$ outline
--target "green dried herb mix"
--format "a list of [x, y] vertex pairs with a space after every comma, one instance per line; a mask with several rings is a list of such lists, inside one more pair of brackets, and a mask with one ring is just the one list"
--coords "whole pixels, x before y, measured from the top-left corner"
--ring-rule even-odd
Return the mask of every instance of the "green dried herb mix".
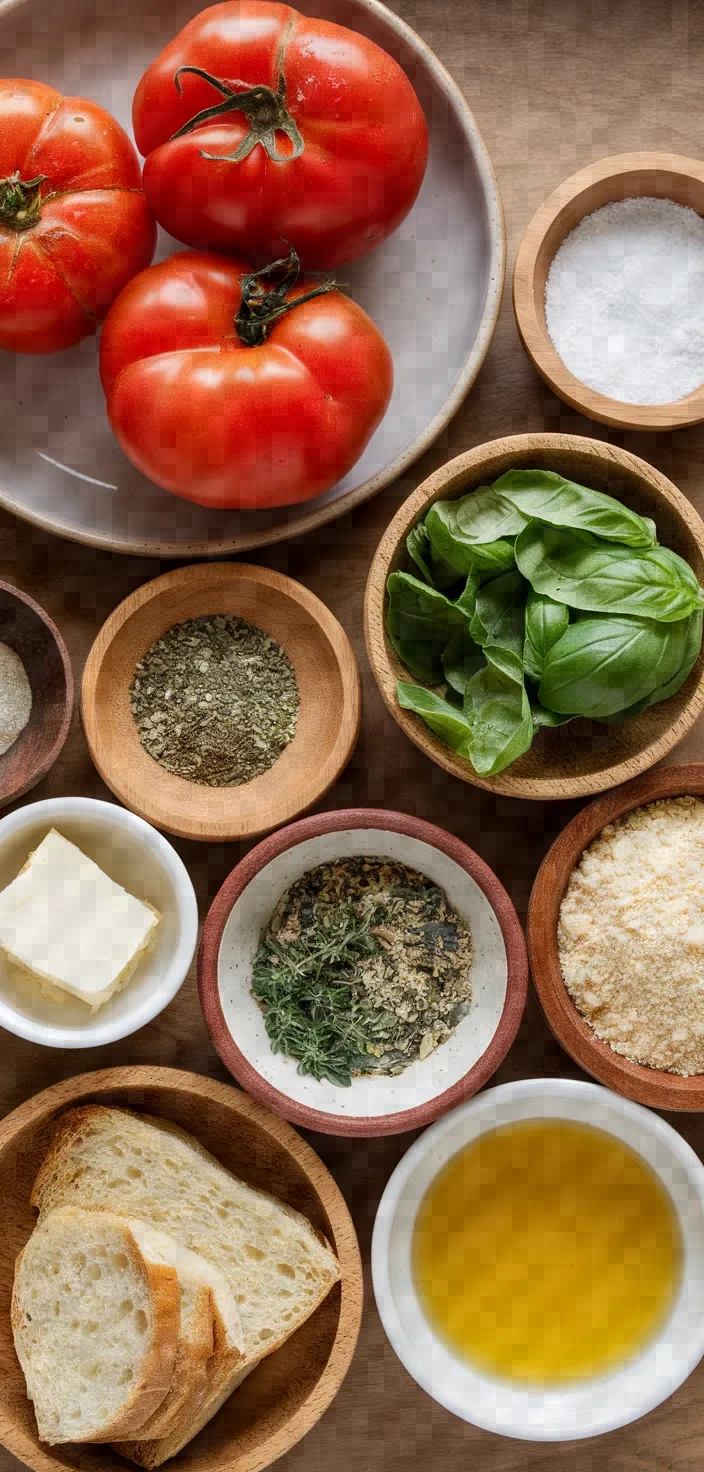
[[472, 943], [468, 924], [453, 909], [443, 891], [420, 873], [390, 860], [358, 857], [326, 863], [306, 873], [284, 894], [262, 936], [253, 967], [252, 992], [261, 1005], [272, 1049], [299, 1060], [299, 1072], [347, 1086], [354, 1075], [376, 1073], [395, 1075], [445, 1042], [468, 1009], [471, 998]]
[[155, 643], [137, 664], [131, 692], [131, 706], [143, 747], [162, 767], [178, 776], [206, 786], [236, 786], [247, 782], [270, 768], [295, 735], [300, 696], [292, 664], [282, 647], [262, 630], [231, 614], [203, 616], [174, 625]]

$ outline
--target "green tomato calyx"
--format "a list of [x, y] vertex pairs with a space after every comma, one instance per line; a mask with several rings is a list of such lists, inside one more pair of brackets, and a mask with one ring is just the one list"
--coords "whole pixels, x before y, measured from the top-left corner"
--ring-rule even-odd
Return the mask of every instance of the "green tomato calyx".
[[[248, 87], [246, 83], [238, 81], [229, 82], [214, 76], [200, 67], [186, 65], [179, 68], [173, 77], [178, 94], [182, 95], [181, 78], [183, 74], [194, 74], [202, 78], [221, 94], [223, 101], [197, 113], [176, 132], [169, 141], [182, 137], [198, 127], [231, 112], [242, 112], [249, 123], [249, 131], [232, 154], [213, 154], [201, 149], [201, 156], [206, 159], [239, 163], [246, 159], [259, 142], [271, 160], [278, 163], [289, 163], [304, 152], [304, 141], [296, 123], [286, 107], [286, 85], [283, 73], [279, 76], [277, 91], [264, 84]], [[276, 137], [276, 133], [283, 133], [292, 144], [292, 152], [279, 153]]]

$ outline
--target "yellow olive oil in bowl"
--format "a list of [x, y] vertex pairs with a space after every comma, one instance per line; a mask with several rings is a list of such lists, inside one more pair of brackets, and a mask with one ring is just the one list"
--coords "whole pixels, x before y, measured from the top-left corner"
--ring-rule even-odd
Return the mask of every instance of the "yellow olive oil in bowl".
[[451, 1159], [434, 1180], [420, 1205], [413, 1236], [413, 1268], [418, 1296], [429, 1323], [454, 1353], [483, 1372], [527, 1386], [555, 1387], [615, 1370], [640, 1351], [665, 1321], [681, 1279], [682, 1247], [679, 1224], [667, 1191], [645, 1161], [615, 1137], [588, 1126], [555, 1119], [524, 1120], [480, 1136]]

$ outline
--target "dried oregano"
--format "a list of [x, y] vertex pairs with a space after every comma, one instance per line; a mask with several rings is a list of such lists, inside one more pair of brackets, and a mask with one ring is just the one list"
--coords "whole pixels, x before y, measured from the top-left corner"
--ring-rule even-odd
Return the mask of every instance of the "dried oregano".
[[143, 747], [161, 766], [180, 777], [208, 786], [234, 786], [247, 782], [270, 768], [295, 735], [300, 696], [293, 667], [283, 648], [265, 632], [232, 614], [199, 617], [172, 626], [149, 650], [136, 666], [130, 701]]

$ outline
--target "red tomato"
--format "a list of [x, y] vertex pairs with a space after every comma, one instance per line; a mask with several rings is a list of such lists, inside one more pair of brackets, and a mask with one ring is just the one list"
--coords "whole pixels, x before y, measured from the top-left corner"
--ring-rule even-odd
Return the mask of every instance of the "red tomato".
[[111, 427], [127, 456], [148, 478], [176, 494], [203, 505], [251, 510], [293, 504], [317, 496], [335, 484], [354, 465], [388, 406], [393, 380], [392, 358], [382, 336], [364, 311], [334, 287], [299, 284], [296, 253], [258, 273], [228, 257], [186, 251], [148, 269], [132, 280], [110, 310], [102, 333], [100, 367]]
[[151, 261], [156, 243], [156, 227], [141, 189], [140, 168], [135, 149], [119, 124], [97, 104], [78, 97], [65, 97], [44, 83], [17, 79], [0, 81], [0, 348], [27, 353], [45, 353], [68, 347], [94, 332], [124, 284]]
[[373, 42], [336, 24], [303, 16], [286, 5], [260, 0], [227, 0], [198, 14], [163, 51], [142, 78], [134, 98], [133, 119], [138, 148], [146, 157], [143, 188], [158, 220], [175, 238], [196, 247], [239, 252], [247, 259], [272, 259], [292, 243], [306, 269], [335, 267], [365, 254], [395, 230], [411, 208], [423, 180], [428, 152], [427, 126], [414, 90], [398, 64]]

